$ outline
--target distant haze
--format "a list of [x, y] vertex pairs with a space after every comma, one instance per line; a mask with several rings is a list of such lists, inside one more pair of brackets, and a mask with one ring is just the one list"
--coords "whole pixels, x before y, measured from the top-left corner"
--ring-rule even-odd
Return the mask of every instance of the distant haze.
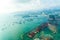
[[32, 10], [42, 9], [47, 8], [53, 7], [60, 6], [60, 0], [0, 0], [0, 14], [4, 13], [2, 14], [15, 12], [17, 11], [21, 11]]

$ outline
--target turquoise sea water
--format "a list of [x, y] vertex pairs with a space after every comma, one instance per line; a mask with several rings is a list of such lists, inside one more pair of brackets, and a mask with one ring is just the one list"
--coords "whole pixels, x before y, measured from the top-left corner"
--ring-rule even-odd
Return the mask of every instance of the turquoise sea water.
[[[20, 15], [22, 16], [15, 16], [15, 13], [14, 15], [12, 14], [9, 14], [5, 15], [1, 15], [0, 18], [0, 40], [22, 40], [22, 36], [23, 35], [28, 32], [32, 30], [38, 26], [46, 22], [48, 22], [48, 16], [44, 15], [46, 16], [42, 15], [36, 15], [38, 16], [34, 15], [30, 16], [23, 15], [25, 16]], [[46, 33], [44, 34], [52, 34], [53, 35], [54, 36], [54, 40], [60, 40], [60, 30], [59, 32], [60, 28], [59, 26], [60, 26], [59, 24], [57, 27], [58, 31], [57, 34], [53, 34], [52, 33], [47, 27], [45, 30], [42, 30]], [[23, 40], [28, 40], [27, 38], [29, 37], [24, 37], [24, 39]], [[29, 40], [33, 40], [34, 39], [29, 39]], [[39, 35], [40, 35], [40, 34], [39, 33]]]

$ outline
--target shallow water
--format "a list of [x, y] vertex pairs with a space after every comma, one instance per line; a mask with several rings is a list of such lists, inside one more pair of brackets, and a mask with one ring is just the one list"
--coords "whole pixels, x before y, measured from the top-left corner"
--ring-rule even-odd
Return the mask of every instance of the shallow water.
[[[23, 18], [22, 16], [15, 16], [15, 14], [13, 15], [13, 14], [2, 15], [0, 16], [0, 40], [23, 40], [21, 39], [22, 35], [23, 35], [31, 30], [32, 30], [43, 23], [45, 22], [48, 22], [48, 16], [43, 16], [43, 15], [37, 17], [26, 17], [26, 18]], [[60, 31], [59, 32], [60, 29], [59, 26], [58, 27], [59, 29], [57, 34], [53, 34], [56, 37], [54, 38], [55, 40], [59, 40], [60, 38], [59, 37], [60, 37]], [[45, 31], [46, 35], [47, 33], [52, 33], [48, 31], [48, 29], [43, 30]], [[27, 39], [24, 39], [24, 40], [27, 40]], [[31, 19], [32, 18], [32, 19]], [[31, 19], [31, 20], [30, 19]], [[27, 37], [28, 38], [28, 37]], [[32, 40], [32, 39], [31, 40]]]

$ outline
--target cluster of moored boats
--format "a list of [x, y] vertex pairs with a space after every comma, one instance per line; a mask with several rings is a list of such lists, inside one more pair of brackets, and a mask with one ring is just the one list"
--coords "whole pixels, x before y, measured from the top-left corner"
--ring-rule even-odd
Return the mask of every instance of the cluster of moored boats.
[[45, 23], [40, 26], [37, 27], [39, 28], [37, 28], [28, 34], [29, 37], [32, 38], [38, 33], [42, 30], [48, 26], [48, 23]]

